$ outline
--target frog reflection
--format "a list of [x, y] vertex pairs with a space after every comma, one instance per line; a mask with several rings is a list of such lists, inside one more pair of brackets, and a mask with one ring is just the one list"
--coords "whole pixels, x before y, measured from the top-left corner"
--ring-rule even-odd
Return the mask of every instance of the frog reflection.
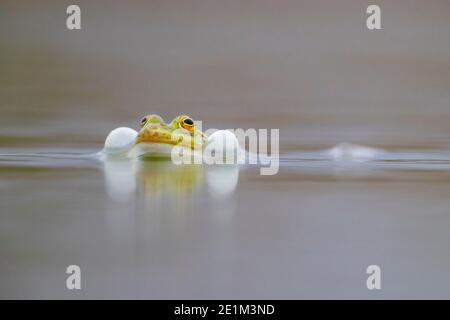
[[105, 161], [103, 166], [107, 191], [109, 196], [115, 200], [120, 201], [129, 201], [133, 199], [138, 191], [146, 196], [154, 196], [166, 194], [174, 197], [193, 194], [205, 186], [209, 194], [216, 198], [221, 198], [230, 196], [234, 191], [237, 185], [239, 176], [239, 170], [237, 165], [176, 165], [169, 161], [158, 161], [146, 159], [137, 159], [133, 160], [109, 160]]
[[138, 183], [142, 188], [145, 193], [158, 193], [165, 192], [175, 194], [180, 193], [187, 194], [195, 191], [203, 177], [203, 168], [199, 165], [176, 165], [162, 161], [150, 161], [140, 160], [136, 166], [136, 178]]

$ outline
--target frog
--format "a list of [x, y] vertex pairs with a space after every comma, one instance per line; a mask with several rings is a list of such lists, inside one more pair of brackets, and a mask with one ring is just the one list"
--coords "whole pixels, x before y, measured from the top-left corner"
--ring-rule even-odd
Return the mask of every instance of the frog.
[[[197, 128], [196, 123], [190, 116], [183, 114], [176, 117], [167, 124], [162, 117], [156, 114], [149, 114], [141, 118], [139, 125], [139, 131], [126, 127], [120, 127], [111, 131], [107, 137], [101, 155], [103, 158], [112, 159], [139, 159], [160, 160], [173, 159], [173, 155], [182, 155], [184, 160], [191, 157], [197, 159], [211, 159], [212, 154], [219, 157], [225, 155], [230, 158], [239, 152], [240, 156], [246, 154], [239, 146], [237, 138], [231, 131], [225, 130], [218, 130], [209, 135], [207, 135]], [[204, 151], [208, 151], [206, 157]]]

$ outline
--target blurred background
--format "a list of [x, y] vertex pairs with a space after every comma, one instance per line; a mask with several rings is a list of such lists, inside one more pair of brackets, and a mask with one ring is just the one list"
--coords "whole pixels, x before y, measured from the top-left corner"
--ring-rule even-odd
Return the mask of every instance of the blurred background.
[[[101, 142], [113, 125], [127, 125], [135, 127], [141, 115], [152, 111], [170, 119], [181, 113], [186, 113], [212, 127], [223, 128], [232, 127], [281, 128], [284, 144], [293, 143], [304, 146], [345, 141], [389, 145], [449, 144], [450, 126], [449, 86], [450, 82], [450, 6], [447, 1], [377, 1], [382, 9], [382, 31], [369, 31], [366, 27], [366, 8], [372, 2], [362, 1], [138, 1], [76, 1], [82, 11], [82, 30], [69, 32], [66, 27], [66, 8], [72, 1], [2, 1], [0, 13], [1, 41], [1, 137], [13, 136], [21, 141], [5, 139], [4, 143], [56, 140], [66, 142]], [[16, 124], [25, 120], [26, 126]]]
[[[119, 125], [137, 128], [140, 117], [154, 112], [169, 120], [180, 113], [203, 121], [203, 128], [280, 128], [281, 152], [328, 148], [342, 141], [389, 149], [445, 149], [450, 147], [450, 4], [447, 0], [357, 1], [264, 1], [2, 1], [0, 5], [0, 146], [2, 153], [53, 148], [70, 152], [99, 150], [108, 132]], [[218, 200], [201, 190], [193, 194], [175, 193], [168, 187], [157, 198], [144, 196], [154, 181], [153, 177], [136, 189], [140, 197], [117, 204], [108, 195], [101, 170], [91, 165], [63, 166], [57, 163], [44, 166], [29, 159], [0, 166], [0, 298], [315, 298], [450, 298], [450, 235], [450, 175], [448, 171], [400, 171], [390, 174], [364, 171], [357, 177], [327, 170], [293, 172], [282, 167], [278, 176], [262, 177], [252, 170], [240, 172], [237, 188], [226, 200]], [[81, 292], [65, 290], [65, 266], [79, 263], [85, 278]], [[383, 271], [383, 290], [374, 293], [365, 288], [365, 267], [370, 264], [379, 264]], [[366, 9], [371, 3], [381, 6], [382, 30], [369, 31], [366, 27]], [[80, 5], [82, 30], [66, 30], [66, 8], [71, 4]], [[164, 182], [171, 169], [156, 180]]]

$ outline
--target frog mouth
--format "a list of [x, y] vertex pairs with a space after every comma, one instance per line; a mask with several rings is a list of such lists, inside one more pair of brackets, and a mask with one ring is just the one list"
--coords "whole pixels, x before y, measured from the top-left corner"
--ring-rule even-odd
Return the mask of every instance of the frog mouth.
[[200, 148], [202, 145], [195, 143], [195, 140], [189, 136], [177, 134], [174, 134], [168, 131], [161, 130], [161, 127], [151, 126], [147, 126], [141, 130], [136, 137], [136, 144], [142, 143], [161, 144], [165, 144], [173, 146], [178, 145], [188, 148], [195, 149]]
[[161, 127], [148, 126], [140, 130], [136, 138], [136, 143], [157, 143], [175, 145], [179, 144], [181, 141], [180, 139], [176, 139], [170, 132], [166, 132], [160, 131]]

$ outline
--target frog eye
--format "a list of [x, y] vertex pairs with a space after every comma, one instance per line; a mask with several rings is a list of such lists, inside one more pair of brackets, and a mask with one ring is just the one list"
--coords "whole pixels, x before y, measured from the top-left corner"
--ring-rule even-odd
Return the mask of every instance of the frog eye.
[[183, 120], [183, 123], [187, 125], [192, 125], [190, 126], [194, 125], [194, 123], [192, 119], [188, 118], [187, 118]]
[[187, 117], [183, 119], [181, 123], [181, 126], [185, 129], [192, 132], [195, 128], [194, 122], [191, 118]]
[[148, 123], [163, 124], [164, 122], [164, 121], [159, 115], [153, 114], [151, 115], [147, 115], [141, 119], [140, 124], [141, 129], [143, 127]]
[[146, 116], [142, 118], [140, 122], [140, 126], [141, 128], [144, 127], [148, 120], [148, 117]]

